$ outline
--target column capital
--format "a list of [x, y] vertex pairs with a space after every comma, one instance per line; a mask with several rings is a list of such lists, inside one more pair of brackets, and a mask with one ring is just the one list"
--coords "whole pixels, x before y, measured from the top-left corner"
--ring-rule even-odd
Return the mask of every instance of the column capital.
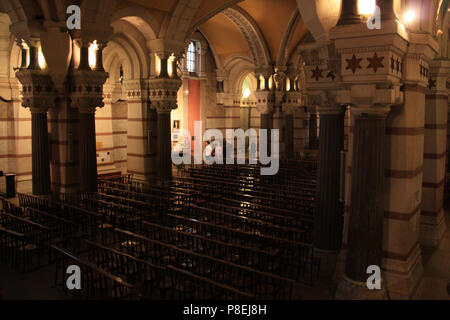
[[156, 102], [152, 102], [152, 107], [156, 110], [158, 114], [164, 114], [171, 113], [171, 111], [176, 110], [178, 107], [176, 101], [158, 101]]
[[104, 106], [103, 97], [103, 85], [108, 77], [108, 73], [100, 71], [84, 70], [74, 70], [71, 79], [70, 97], [71, 99], [71, 108], [78, 108], [80, 113], [95, 113], [95, 108]]
[[50, 108], [55, 107], [55, 100], [56, 98], [54, 86], [50, 76], [44, 70], [22, 69], [15, 74], [22, 86], [22, 92], [23, 96], [22, 103], [22, 107], [29, 108], [34, 113], [45, 113]]

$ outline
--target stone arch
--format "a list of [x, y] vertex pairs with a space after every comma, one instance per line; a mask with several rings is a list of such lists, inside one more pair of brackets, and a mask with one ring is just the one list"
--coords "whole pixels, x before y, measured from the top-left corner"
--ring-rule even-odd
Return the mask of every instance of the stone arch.
[[278, 53], [276, 63], [276, 65], [281, 66], [286, 64], [288, 60], [288, 58], [285, 53], [287, 47], [291, 40], [297, 26], [300, 20], [300, 13], [298, 9], [296, 9], [292, 15], [290, 19], [287, 27], [284, 34], [283, 35], [282, 39]]
[[113, 14], [112, 19], [113, 23], [119, 20], [124, 20], [131, 24], [142, 33], [146, 40], [151, 40], [156, 39], [160, 31], [160, 27], [156, 20], [153, 16], [146, 8], [139, 6], [133, 6], [131, 7], [125, 8], [117, 11]]
[[138, 30], [130, 23], [126, 21], [122, 21], [118, 20], [120, 21], [115, 21], [112, 25], [114, 28], [114, 33], [113, 38], [117, 35], [123, 38], [125, 47], [130, 47], [136, 55], [141, 66], [140, 74], [144, 77], [148, 77], [150, 68], [150, 56], [146, 44], [146, 40], [143, 34]]
[[231, 21], [236, 25], [246, 40], [250, 50], [255, 68], [268, 67], [271, 63], [272, 59], [266, 42], [259, 28], [256, 23], [250, 15], [242, 9], [236, 6], [234, 7], [225, 9], [221, 13], [227, 17]]

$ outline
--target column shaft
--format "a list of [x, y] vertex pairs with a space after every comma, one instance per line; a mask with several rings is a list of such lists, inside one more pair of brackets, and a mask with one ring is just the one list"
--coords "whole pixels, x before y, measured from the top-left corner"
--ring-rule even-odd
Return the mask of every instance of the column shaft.
[[341, 15], [337, 25], [356, 24], [361, 22], [361, 18], [358, 12], [358, 0], [342, 0], [342, 6]]
[[49, 149], [48, 133], [47, 116], [47, 112], [41, 113], [32, 113], [32, 187], [34, 195], [45, 195], [50, 194], [51, 190], [50, 185], [50, 172]]
[[316, 113], [312, 113], [310, 114], [309, 129], [309, 145], [310, 149], [316, 149], [317, 147], [317, 115]]
[[285, 142], [285, 148], [286, 156], [288, 159], [292, 159], [294, 155], [294, 115], [292, 114], [285, 114], [285, 135], [286, 133]]
[[343, 214], [343, 206], [339, 199], [340, 183], [340, 153], [343, 148], [344, 134], [344, 113], [337, 114], [321, 114], [321, 119], [319, 147], [318, 185], [316, 195], [317, 207], [317, 211], [315, 215], [315, 229], [313, 242], [315, 247], [319, 249], [336, 251], [340, 249], [342, 240]]
[[165, 113], [158, 113], [158, 150], [159, 166], [160, 178], [164, 180], [170, 180], [172, 177], [172, 171], [171, 148], [171, 138], [170, 113], [163, 112]]
[[97, 167], [96, 144], [95, 117], [95, 113], [81, 113], [80, 116], [80, 171], [81, 174], [80, 179], [80, 187], [82, 192], [97, 192]]
[[367, 266], [376, 265], [381, 267], [382, 256], [384, 206], [385, 164], [385, 115], [355, 115], [354, 137], [352, 166], [351, 199], [348, 232], [348, 242], [346, 272], [347, 277], [355, 281], [362, 282], [367, 281]]

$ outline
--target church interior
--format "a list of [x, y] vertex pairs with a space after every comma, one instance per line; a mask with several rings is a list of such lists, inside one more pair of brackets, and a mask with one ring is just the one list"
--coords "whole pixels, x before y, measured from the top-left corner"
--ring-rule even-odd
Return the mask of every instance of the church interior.
[[[450, 300], [450, 195], [449, 54], [450, 2], [446, 0], [0, 0], [0, 300]], [[277, 174], [264, 175], [263, 152], [277, 164]], [[218, 161], [232, 155], [236, 162]], [[181, 154], [187, 162], [174, 163]], [[202, 157], [217, 160], [207, 164]], [[238, 133], [244, 133], [239, 146]]]

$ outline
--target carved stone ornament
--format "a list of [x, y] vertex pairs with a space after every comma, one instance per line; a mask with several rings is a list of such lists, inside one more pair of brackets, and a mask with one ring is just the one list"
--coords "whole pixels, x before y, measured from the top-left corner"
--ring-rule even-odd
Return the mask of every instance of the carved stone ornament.
[[47, 112], [48, 109], [55, 107], [55, 100], [56, 96], [54, 90], [54, 86], [50, 76], [43, 70], [38, 70], [22, 69], [16, 73], [16, 76], [22, 85], [23, 89], [22, 88], [23, 99], [22, 106], [26, 108], [30, 108], [31, 112], [42, 113]]
[[103, 96], [103, 85], [108, 77], [108, 73], [100, 71], [82, 70], [77, 70], [73, 72], [71, 79], [70, 86], [71, 108], [78, 108], [80, 113], [93, 113], [97, 107], [104, 107]]

